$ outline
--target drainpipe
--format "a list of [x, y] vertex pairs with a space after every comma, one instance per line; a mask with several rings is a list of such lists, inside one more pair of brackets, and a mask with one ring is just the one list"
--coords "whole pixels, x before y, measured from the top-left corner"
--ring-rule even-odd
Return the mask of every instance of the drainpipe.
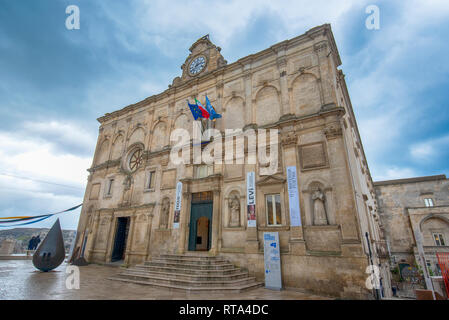
[[[367, 241], [367, 245], [369, 254], [369, 261], [371, 266], [375, 266], [374, 265], [372, 257], [372, 253], [370, 245], [368, 232], [365, 232], [365, 236]], [[378, 289], [373, 286], [373, 290], [376, 300], [380, 300], [379, 296]], [[373, 278], [374, 277], [376, 276], [374, 272], [374, 270], [372, 270], [373, 274]]]

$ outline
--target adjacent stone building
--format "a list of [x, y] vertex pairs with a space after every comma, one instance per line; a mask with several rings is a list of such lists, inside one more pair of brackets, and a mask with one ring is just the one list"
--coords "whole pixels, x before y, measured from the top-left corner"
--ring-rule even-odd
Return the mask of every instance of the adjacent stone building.
[[[342, 298], [370, 298], [376, 293], [366, 287], [367, 266], [379, 266], [385, 295], [389, 295], [389, 268], [384, 245], [382, 241], [374, 189], [342, 70], [337, 69], [342, 63], [329, 25], [321, 25], [295, 38], [278, 43], [262, 51], [228, 64], [207, 35], [194, 43], [182, 67], [182, 74], [163, 92], [99, 118], [100, 126], [96, 150], [89, 176], [79, 225], [76, 251], [90, 262], [103, 263], [120, 260], [129, 265], [138, 263], [163, 253], [204, 252], [209, 255], [225, 257], [237, 265], [246, 268], [261, 281], [264, 277], [263, 232], [279, 231], [283, 285]], [[262, 163], [250, 164], [246, 159], [250, 145], [246, 144], [244, 163], [224, 164], [188, 164], [176, 165], [169, 159], [174, 143], [170, 138], [172, 131], [182, 127], [191, 133], [193, 119], [185, 99], [204, 101], [206, 95], [222, 118], [205, 124], [224, 133], [226, 129], [278, 129], [276, 149], [279, 156], [275, 174], [264, 175]], [[296, 167], [301, 225], [291, 225], [290, 209], [298, 204], [288, 202], [287, 167]], [[247, 215], [247, 174], [255, 172], [255, 211]], [[255, 214], [256, 223], [252, 227], [247, 220]], [[181, 197], [176, 202], [176, 191], [181, 186]]]
[[436, 255], [437, 252], [449, 252], [449, 181], [445, 175], [438, 175], [404, 179], [374, 182], [375, 187], [381, 224], [385, 229], [385, 237], [389, 247], [392, 268], [402, 282], [400, 286], [405, 290], [412, 287], [413, 278], [419, 277], [418, 269], [423, 268], [418, 257], [417, 242], [420, 233], [421, 235], [427, 267], [431, 275], [442, 275]]
[[14, 239], [4, 239], [0, 244], [0, 255], [9, 255], [13, 253], [16, 242]]

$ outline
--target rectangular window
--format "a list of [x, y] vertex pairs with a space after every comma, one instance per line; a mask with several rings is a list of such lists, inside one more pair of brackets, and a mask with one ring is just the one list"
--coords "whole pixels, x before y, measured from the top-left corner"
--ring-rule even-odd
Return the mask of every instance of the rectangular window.
[[433, 235], [436, 246], [445, 246], [445, 241], [442, 234], [440, 233], [434, 233]]
[[424, 200], [426, 208], [427, 207], [432, 207], [434, 206], [433, 199], [429, 198], [425, 198]]
[[266, 195], [266, 209], [267, 221], [267, 225], [270, 226], [282, 225], [281, 216], [281, 209], [280, 194], [269, 194], [271, 195]]
[[155, 181], [155, 171], [150, 171], [148, 174], [147, 182], [146, 187], [146, 189], [154, 189]]
[[106, 196], [108, 196], [112, 195], [112, 188], [114, 180], [115, 179], [109, 179], [108, 183]]

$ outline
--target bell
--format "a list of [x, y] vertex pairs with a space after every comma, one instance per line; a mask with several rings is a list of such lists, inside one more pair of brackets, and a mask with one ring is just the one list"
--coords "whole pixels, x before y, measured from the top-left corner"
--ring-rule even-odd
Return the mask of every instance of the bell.
[[44, 272], [50, 271], [56, 268], [64, 261], [65, 257], [65, 249], [63, 240], [62, 231], [60, 226], [59, 219], [57, 220], [49, 231], [45, 238], [40, 245], [36, 251], [33, 256], [33, 265], [38, 269]]

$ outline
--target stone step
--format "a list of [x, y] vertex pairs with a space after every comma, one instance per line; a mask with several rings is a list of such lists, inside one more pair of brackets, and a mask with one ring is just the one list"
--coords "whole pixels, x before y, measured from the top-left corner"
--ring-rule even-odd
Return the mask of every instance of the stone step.
[[168, 258], [170, 257], [155, 257], [151, 259], [151, 261], [156, 262], [167, 262], [186, 263], [202, 265], [214, 265], [218, 264], [231, 263], [227, 260], [223, 259], [213, 259], [215, 260], [210, 259], [206, 260], [190, 259]]
[[158, 283], [177, 286], [198, 287], [227, 287], [231, 286], [249, 284], [255, 282], [255, 277], [248, 277], [240, 279], [232, 280], [210, 280], [202, 281], [186, 279], [179, 279], [171, 277], [166, 277], [144, 274], [138, 274], [131, 272], [124, 272], [116, 276], [126, 279], [147, 281], [157, 281]]
[[116, 276], [107, 279], [112, 280], [125, 282], [151, 286], [164, 288], [169, 289], [175, 291], [179, 291], [191, 293], [201, 293], [205, 292], [210, 293], [224, 293], [222, 292], [231, 293], [237, 293], [256, 288], [260, 287], [264, 284], [261, 282], [255, 282], [248, 284], [238, 285], [226, 287], [199, 287], [179, 286], [164, 284], [157, 281], [143, 280], [134, 280], [122, 278]]
[[154, 271], [160, 271], [175, 272], [187, 274], [230, 274], [238, 272], [242, 271], [241, 270], [240, 268], [234, 268], [214, 270], [215, 269], [209, 270], [203, 270], [195, 268], [187, 268], [168, 266], [143, 265], [137, 265], [133, 268], [139, 268], [143, 270]]
[[143, 264], [146, 266], [154, 266], [173, 267], [189, 269], [206, 270], [224, 270], [233, 269], [234, 267], [233, 265], [229, 263], [223, 264], [204, 265], [200, 264], [195, 264], [180, 262], [167, 262], [151, 261], [147, 261]]
[[195, 261], [201, 260], [205, 261], [218, 260], [225, 260], [221, 257], [205, 255], [191, 254], [160, 254], [159, 257], [164, 258], [174, 258], [181, 259], [186, 260], [184, 259], [191, 260], [197, 260]]
[[255, 277], [250, 277], [248, 271], [244, 271], [240, 268], [236, 267], [228, 261], [220, 257], [205, 255], [191, 254], [163, 254], [150, 260], [124, 270], [116, 276], [109, 278], [111, 280], [147, 285], [167, 289], [192, 293], [199, 292], [223, 293], [224, 292], [240, 292], [262, 286], [262, 282], [257, 282]]
[[186, 279], [194, 281], [208, 281], [223, 280], [221, 281], [230, 280], [234, 280], [241, 279], [249, 277], [248, 272], [244, 272], [226, 275], [214, 274], [216, 275], [192, 274], [183, 274], [170, 272], [148, 271], [143, 271], [139, 269], [130, 268], [123, 272], [130, 273], [141, 275], [151, 275], [163, 277], [169, 277], [177, 279]]

